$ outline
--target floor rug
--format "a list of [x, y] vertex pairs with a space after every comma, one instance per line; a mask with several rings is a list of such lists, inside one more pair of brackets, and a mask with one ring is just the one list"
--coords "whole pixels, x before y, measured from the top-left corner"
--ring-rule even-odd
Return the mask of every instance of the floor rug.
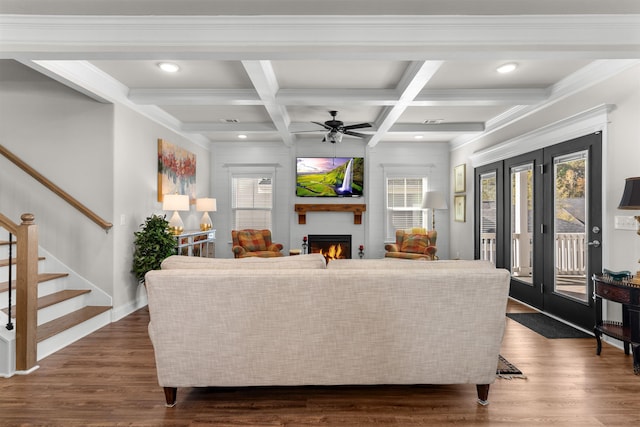
[[541, 313], [507, 313], [506, 315], [510, 318], [548, 339], [567, 338], [593, 338], [593, 336]]
[[526, 376], [514, 365], [509, 362], [501, 355], [499, 355], [497, 370], [497, 376], [504, 379], [521, 378], [526, 378]]

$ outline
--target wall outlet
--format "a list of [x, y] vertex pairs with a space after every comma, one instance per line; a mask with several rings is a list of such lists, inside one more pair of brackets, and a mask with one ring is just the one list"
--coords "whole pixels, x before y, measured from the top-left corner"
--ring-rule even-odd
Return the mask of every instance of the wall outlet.
[[637, 222], [633, 216], [615, 216], [614, 228], [620, 230], [628, 230], [635, 231], [637, 228]]

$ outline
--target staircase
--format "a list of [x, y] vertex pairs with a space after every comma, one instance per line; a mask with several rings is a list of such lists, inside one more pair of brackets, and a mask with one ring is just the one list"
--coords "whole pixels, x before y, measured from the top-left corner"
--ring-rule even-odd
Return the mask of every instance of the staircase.
[[[43, 249], [39, 247], [38, 275], [37, 324], [37, 361], [65, 347], [111, 322], [111, 297], [75, 273]], [[0, 376], [9, 377], [15, 373], [15, 319], [16, 315], [15, 276], [15, 258], [9, 260], [9, 246], [12, 245], [15, 257], [15, 242], [0, 241]], [[9, 269], [13, 271], [11, 320], [14, 325], [14, 330], [7, 330], [6, 326], [9, 321], [8, 292], [9, 285], [8, 281]]]

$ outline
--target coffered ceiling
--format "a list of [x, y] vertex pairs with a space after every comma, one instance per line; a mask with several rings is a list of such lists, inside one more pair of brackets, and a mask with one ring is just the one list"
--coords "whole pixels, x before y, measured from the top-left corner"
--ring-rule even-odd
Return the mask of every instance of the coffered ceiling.
[[[366, 134], [362, 144], [403, 141], [442, 142], [459, 145], [514, 122], [638, 63], [640, 56], [640, 2], [621, 2], [606, 8], [599, 2], [461, 1], [342, 1], [312, 2], [307, 0], [263, 2], [246, 0], [224, 1], [50, 1], [23, 2], [5, 1], [0, 6], [0, 58], [19, 61], [99, 101], [124, 104], [203, 145], [236, 141], [242, 135], [251, 142], [279, 141], [288, 145], [321, 141], [326, 131], [315, 123], [330, 120], [329, 110], [335, 110], [346, 125], [368, 121], [372, 126], [357, 131]], [[157, 65], [166, 60], [179, 66], [179, 72], [165, 74]], [[500, 75], [495, 68], [506, 63], [517, 63], [516, 71]], [[358, 15], [337, 11], [359, 10]]]

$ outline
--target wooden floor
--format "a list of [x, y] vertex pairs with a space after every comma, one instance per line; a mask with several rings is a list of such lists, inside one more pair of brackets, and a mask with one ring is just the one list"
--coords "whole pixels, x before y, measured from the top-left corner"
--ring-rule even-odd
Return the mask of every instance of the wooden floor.
[[[306, 387], [223, 389], [218, 388], [178, 389], [178, 405], [173, 408], [165, 408], [163, 391], [157, 384], [153, 352], [147, 333], [148, 311], [143, 309], [122, 320], [107, 326], [61, 351], [40, 361], [40, 368], [29, 375], [0, 380], [0, 425], [103, 426], [109, 425], [158, 426], [224, 425], [229, 426], [383, 426], [453, 425], [548, 426], [640, 426], [640, 376], [633, 375], [631, 358], [617, 348], [604, 344], [602, 357], [595, 356], [595, 339], [545, 339], [509, 318], [501, 354], [523, 371], [527, 379], [498, 379], [491, 387], [488, 407], [476, 404], [476, 388], [472, 385], [435, 386]], [[509, 312], [531, 311], [524, 306], [510, 302]], [[464, 351], [464, 343], [460, 343], [460, 351]]]

